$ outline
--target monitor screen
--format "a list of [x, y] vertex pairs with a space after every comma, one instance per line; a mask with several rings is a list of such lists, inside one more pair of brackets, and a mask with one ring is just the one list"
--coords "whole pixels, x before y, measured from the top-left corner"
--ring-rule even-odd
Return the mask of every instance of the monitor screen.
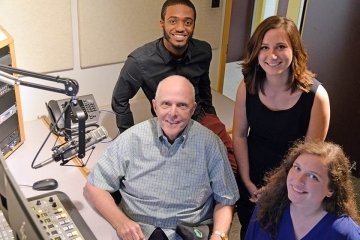
[[0, 151], [0, 194], [1, 202], [0, 207], [11, 228], [18, 239], [25, 239], [30, 240], [37, 239], [42, 240], [49, 239], [39, 222], [34, 213], [33, 213], [28, 201], [24, 196], [21, 190], [18, 186], [7, 165]]

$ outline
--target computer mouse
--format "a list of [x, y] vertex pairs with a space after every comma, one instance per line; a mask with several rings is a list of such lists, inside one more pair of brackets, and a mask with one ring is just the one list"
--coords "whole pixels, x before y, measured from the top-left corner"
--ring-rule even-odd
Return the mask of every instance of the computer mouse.
[[40, 191], [53, 190], [57, 188], [58, 187], [58, 183], [57, 180], [50, 178], [46, 179], [43, 179], [38, 181], [34, 183], [33, 184], [32, 188], [35, 190]]

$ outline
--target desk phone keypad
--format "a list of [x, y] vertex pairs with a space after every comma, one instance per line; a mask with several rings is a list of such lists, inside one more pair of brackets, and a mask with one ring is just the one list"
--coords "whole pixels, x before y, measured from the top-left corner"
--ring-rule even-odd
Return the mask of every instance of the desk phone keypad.
[[[84, 112], [85, 116], [85, 126], [87, 126], [96, 125], [99, 119], [99, 117], [100, 113], [97, 105], [93, 95], [92, 94], [88, 94], [88, 95], [79, 96], [77, 99], [80, 107]], [[72, 111], [70, 111], [71, 125], [71, 129], [77, 129], [78, 127], [78, 122], [79, 122], [77, 118]], [[56, 101], [59, 107], [60, 106], [61, 108], [61, 112], [69, 102], [69, 99], [61, 99], [63, 100], [58, 100]]]
[[95, 102], [91, 99], [83, 99], [81, 104], [80, 105], [84, 112], [87, 113], [88, 119], [93, 120], [94, 118], [97, 122], [98, 121], [98, 117], [99, 115], [97, 106]]

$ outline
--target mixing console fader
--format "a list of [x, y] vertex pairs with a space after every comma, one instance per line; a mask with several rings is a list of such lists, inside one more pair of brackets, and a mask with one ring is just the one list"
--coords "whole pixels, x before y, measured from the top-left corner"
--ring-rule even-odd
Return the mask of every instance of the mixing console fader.
[[31, 207], [34, 213], [39, 220], [44, 229], [51, 240], [85, 240], [96, 239], [92, 232], [87, 225], [67, 195], [63, 192], [55, 191], [56, 192], [51, 192], [34, 197], [28, 199]]

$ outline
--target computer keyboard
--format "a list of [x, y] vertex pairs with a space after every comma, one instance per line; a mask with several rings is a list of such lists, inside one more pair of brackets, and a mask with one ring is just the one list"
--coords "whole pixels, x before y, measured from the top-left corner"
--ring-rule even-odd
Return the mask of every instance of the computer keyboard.
[[15, 237], [13, 231], [10, 227], [2, 211], [0, 209], [0, 240], [11, 240], [15, 239]]

